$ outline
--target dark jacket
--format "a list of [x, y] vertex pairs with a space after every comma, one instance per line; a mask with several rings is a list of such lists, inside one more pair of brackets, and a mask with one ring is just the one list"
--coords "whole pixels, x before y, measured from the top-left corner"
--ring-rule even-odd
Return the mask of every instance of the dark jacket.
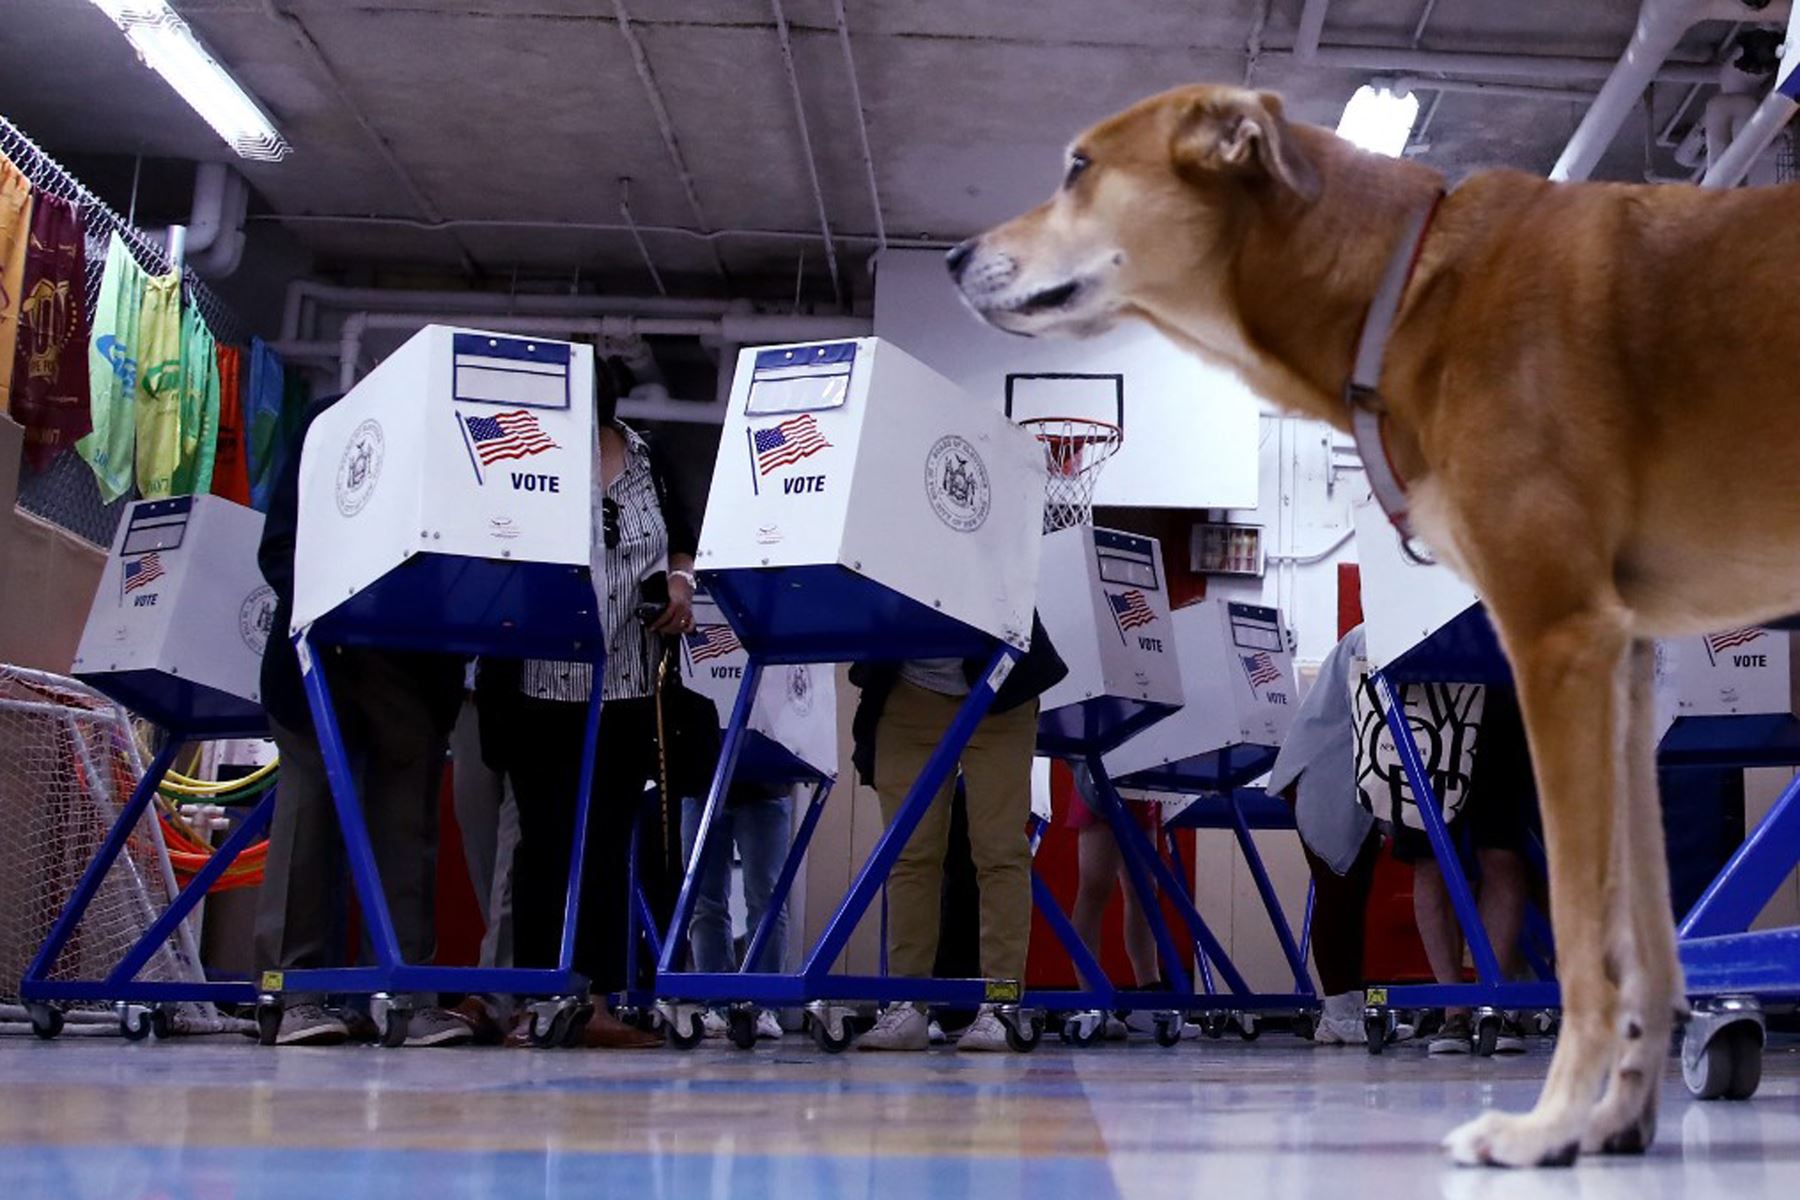
[[[273, 621], [261, 662], [260, 683], [262, 705], [273, 720], [291, 730], [310, 731], [313, 723], [304, 690], [297, 656], [288, 635], [293, 613], [298, 505], [298, 486], [304, 442], [316, 417], [342, 398], [332, 395], [309, 405], [291, 443], [273, 489], [257, 554], [261, 574], [277, 595]], [[462, 696], [463, 660], [450, 655], [391, 651], [356, 651], [387, 654], [416, 680], [440, 728], [446, 733], [454, 723]], [[340, 650], [316, 647], [325, 661]]]
[[[860, 782], [873, 787], [877, 728], [888, 697], [900, 677], [900, 661], [866, 661], [851, 665], [849, 681], [862, 690], [852, 724], [853, 751], [852, 762]], [[997, 692], [991, 712], [1004, 712], [1033, 700], [1061, 681], [1069, 672], [1035, 611], [1030, 645]], [[972, 688], [987, 666], [991, 658], [973, 657], [962, 660], [964, 677]]]

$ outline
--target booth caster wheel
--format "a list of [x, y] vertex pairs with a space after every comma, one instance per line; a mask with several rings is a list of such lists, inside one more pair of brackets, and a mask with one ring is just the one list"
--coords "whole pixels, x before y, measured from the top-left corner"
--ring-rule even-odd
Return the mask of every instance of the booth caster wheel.
[[754, 1049], [758, 1041], [757, 1029], [758, 1011], [754, 1005], [733, 1005], [727, 1012], [728, 1037], [740, 1051], [749, 1051]]
[[1064, 1043], [1084, 1048], [1092, 1046], [1104, 1036], [1107, 1015], [1099, 1010], [1072, 1014], [1064, 1020], [1061, 1031], [1061, 1038]]
[[1028, 1053], [1035, 1050], [1041, 1040], [1044, 1027], [1043, 1015], [1038, 1012], [1010, 1006], [1002, 1006], [997, 1011], [997, 1015], [1005, 1031], [1007, 1043], [1013, 1052]]
[[832, 1054], [840, 1053], [847, 1049], [855, 1038], [849, 1023], [850, 1010], [820, 1002], [815, 1002], [807, 1006], [807, 1023], [816, 1044], [822, 1051]]
[[1714, 1002], [1704, 1010], [1696, 1010], [1684, 1034], [1681, 1057], [1683, 1077], [1691, 1095], [1700, 1100], [1744, 1100], [1750, 1098], [1760, 1086], [1765, 1030], [1761, 1009], [1753, 999], [1726, 998]]
[[259, 1044], [263, 1046], [274, 1046], [277, 1042], [283, 1015], [283, 1007], [278, 996], [266, 993], [258, 996], [255, 1013]]
[[1475, 1054], [1480, 1057], [1492, 1057], [1495, 1052], [1503, 1023], [1502, 1013], [1490, 1008], [1480, 1008], [1475, 1010], [1472, 1018], [1474, 1030], [1473, 1046]]
[[1308, 1012], [1298, 1014], [1292, 1018], [1290, 1026], [1292, 1032], [1297, 1036], [1305, 1040], [1314, 1040], [1317, 1029], [1317, 1014]]
[[1222, 1038], [1230, 1023], [1230, 1016], [1226, 1013], [1206, 1013], [1200, 1023], [1203, 1034], [1210, 1039], [1217, 1040]]
[[169, 1037], [170, 1019], [168, 1012], [161, 1006], [149, 1006], [126, 1002], [117, 1006], [122, 1037], [130, 1041], [142, 1041], [152, 1036], [160, 1040]]
[[1367, 1051], [1371, 1055], [1382, 1055], [1394, 1031], [1395, 1019], [1391, 1011], [1382, 1008], [1370, 1007], [1364, 1010], [1363, 1021]]
[[1261, 1028], [1258, 1018], [1254, 1014], [1248, 1013], [1241, 1013], [1236, 1015], [1235, 1020], [1240, 1038], [1247, 1042], [1256, 1040], [1260, 1036]]
[[404, 1045], [408, 1036], [411, 1013], [410, 1007], [383, 993], [377, 993], [370, 998], [370, 1015], [380, 1035], [380, 1045], [389, 1048], [397, 1048]]
[[658, 1006], [664, 1021], [667, 1041], [672, 1048], [683, 1051], [692, 1051], [704, 1040], [703, 1009], [699, 1004], [663, 1002]]
[[593, 1005], [575, 997], [563, 997], [553, 1000], [531, 1004], [527, 1033], [533, 1046], [539, 1048], [576, 1047], [581, 1043], [583, 1032], [594, 1011]]
[[65, 1023], [62, 1011], [53, 1005], [38, 1003], [28, 1003], [26, 1007], [33, 1032], [39, 1039], [50, 1040], [55, 1039], [62, 1032]]
[[622, 1022], [642, 1031], [662, 1035], [665, 1031], [665, 1023], [661, 1014], [655, 1006], [639, 1007], [626, 1006], [617, 1010], [616, 1014]]
[[[1154, 1015], [1153, 1036], [1159, 1046], [1166, 1048], [1174, 1047], [1180, 1042], [1185, 1022], [1184, 1014], [1163, 1012]], [[1214, 1017], [1209, 1014], [1202, 1026], [1208, 1029], [1208, 1037], [1221, 1037], [1223, 1032], [1223, 1017], [1220, 1018], [1219, 1032], [1213, 1034], [1210, 1030]]]

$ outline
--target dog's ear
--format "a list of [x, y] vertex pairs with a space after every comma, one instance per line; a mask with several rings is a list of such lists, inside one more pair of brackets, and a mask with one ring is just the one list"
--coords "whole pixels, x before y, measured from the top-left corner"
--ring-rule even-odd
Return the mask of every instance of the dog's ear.
[[1232, 175], [1266, 179], [1308, 203], [1317, 198], [1320, 186], [1316, 171], [1292, 138], [1279, 96], [1270, 92], [1234, 90], [1189, 99], [1177, 114], [1170, 144], [1170, 157], [1177, 171], [1185, 176]]

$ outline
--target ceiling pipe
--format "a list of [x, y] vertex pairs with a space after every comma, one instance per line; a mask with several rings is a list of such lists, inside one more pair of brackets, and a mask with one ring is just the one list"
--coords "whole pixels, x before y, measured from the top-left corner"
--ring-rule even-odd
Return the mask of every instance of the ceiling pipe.
[[[1319, 65], [1391, 73], [1442, 73], [1499, 79], [1540, 79], [1559, 83], [1606, 79], [1618, 63], [1615, 59], [1474, 52], [1455, 52], [1374, 47], [1322, 46], [1310, 61]], [[1656, 82], [1711, 83], [1716, 77], [1716, 65], [1699, 63], [1665, 64], [1655, 75]], [[1292, 51], [1265, 50], [1264, 58], [1298, 58]]]
[[1796, 5], [1788, 20], [1781, 61], [1776, 73], [1777, 84], [1763, 99], [1724, 151], [1711, 161], [1701, 181], [1703, 187], [1730, 188], [1744, 180], [1761, 156], [1781, 133], [1800, 105], [1800, 5]]
[[1293, 49], [1294, 56], [1307, 60], [1315, 59], [1320, 47], [1320, 42], [1330, 0], [1305, 0], [1299, 17]]
[[1584, 103], [1592, 101], [1596, 94], [1595, 90], [1572, 87], [1540, 86], [1526, 84], [1485, 81], [1437, 79], [1419, 76], [1403, 75], [1394, 78], [1393, 85], [1396, 92], [1403, 94], [1409, 91], [1431, 91], [1555, 102]]
[[209, 249], [227, 227], [228, 219], [226, 213], [231, 172], [225, 164], [217, 162], [201, 162], [196, 165], [192, 205], [189, 219], [186, 225], [186, 251], [192, 255]]
[[877, 179], [865, 106], [851, 43], [844, 0], [833, 0], [835, 19], [841, 51], [850, 85], [864, 168], [868, 187], [877, 242], [877, 253], [887, 248], [887, 234]]
[[804, 105], [792, 47], [790, 27], [781, 0], [770, 0], [771, 10], [775, 21], [779, 47], [792, 100], [805, 164], [818, 218], [834, 299], [841, 307], [844, 301], [843, 286], [840, 274], [836, 249]]
[[1643, 0], [1631, 40], [1551, 170], [1548, 178], [1555, 181], [1587, 180], [1653, 80], [1657, 79], [1667, 60], [1690, 28], [1705, 20], [1778, 20], [1786, 6], [1757, 0]]
[[316, 324], [316, 309], [388, 311], [437, 311], [459, 316], [552, 314], [579, 315], [639, 314], [665, 316], [716, 316], [735, 311], [748, 311], [748, 302], [681, 298], [485, 292], [476, 291], [410, 290], [349, 287], [297, 279], [287, 287], [281, 336], [284, 341], [298, 341], [310, 337], [310, 325]]
[[218, 226], [208, 245], [196, 250], [191, 228], [188, 246], [188, 263], [195, 271], [205, 278], [216, 279], [228, 277], [236, 271], [241, 262], [246, 243], [245, 224], [248, 208], [249, 190], [247, 181], [239, 174], [226, 168]]

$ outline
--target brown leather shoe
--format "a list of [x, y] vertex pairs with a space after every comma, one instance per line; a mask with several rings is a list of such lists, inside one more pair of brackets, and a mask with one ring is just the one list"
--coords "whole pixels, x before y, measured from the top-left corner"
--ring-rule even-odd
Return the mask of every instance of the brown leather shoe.
[[583, 1044], [586, 1048], [605, 1049], [643, 1049], [661, 1046], [664, 1040], [661, 1036], [637, 1029], [621, 1021], [603, 1006], [598, 1006], [584, 1029]]
[[486, 1046], [500, 1045], [505, 1034], [494, 1011], [486, 1001], [476, 996], [469, 996], [448, 1011], [453, 1016], [469, 1027], [474, 1044]]
[[511, 1028], [506, 1034], [502, 1042], [503, 1047], [511, 1049], [532, 1048], [533, 1044], [530, 1035], [530, 1013], [528, 1008], [521, 1008], [516, 1014]]

